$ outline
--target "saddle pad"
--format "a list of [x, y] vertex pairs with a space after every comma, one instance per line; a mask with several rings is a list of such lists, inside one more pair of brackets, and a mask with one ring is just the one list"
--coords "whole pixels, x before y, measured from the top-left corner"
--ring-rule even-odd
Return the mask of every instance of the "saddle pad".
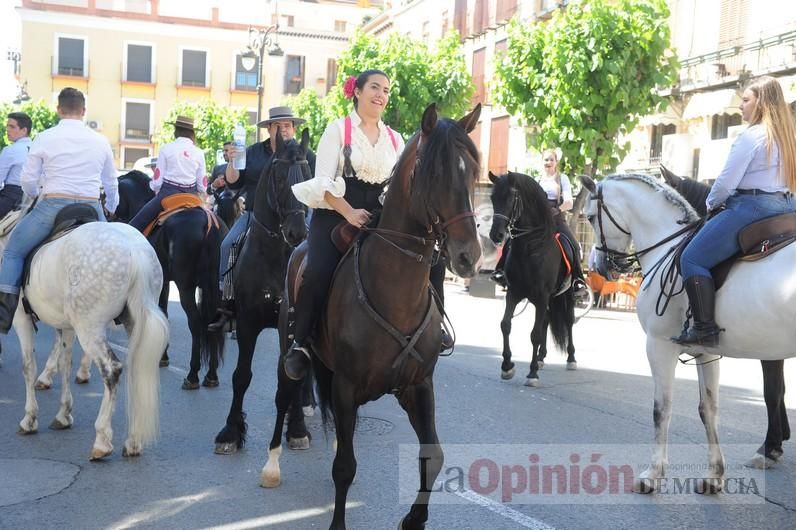
[[796, 240], [796, 213], [788, 213], [766, 218], [744, 227], [739, 233], [738, 242], [745, 260], [757, 260], [769, 255]]
[[184, 210], [195, 208], [202, 208], [207, 215], [208, 221], [206, 236], [213, 226], [219, 227], [218, 220], [215, 215], [205, 207], [204, 203], [200, 197], [196, 195], [188, 193], [179, 193], [165, 197], [161, 201], [161, 205], [163, 209], [153, 221], [143, 229], [143, 235], [148, 238], [151, 234], [156, 226], [161, 225], [171, 216]]
[[331, 239], [338, 251], [342, 254], [346, 253], [360, 234], [361, 230], [346, 221], [343, 221], [334, 227], [331, 233]]

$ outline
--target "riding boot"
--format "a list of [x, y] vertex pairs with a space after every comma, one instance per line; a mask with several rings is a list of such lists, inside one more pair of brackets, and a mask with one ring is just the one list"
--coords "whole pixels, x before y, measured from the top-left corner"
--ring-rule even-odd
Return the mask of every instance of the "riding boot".
[[311, 357], [307, 345], [309, 337], [314, 327], [316, 304], [312, 281], [305, 278], [304, 282], [299, 291], [295, 309], [296, 320], [295, 325], [294, 341], [284, 358], [284, 369], [287, 376], [294, 381], [302, 380], [307, 374], [310, 364]]
[[717, 346], [720, 330], [715, 321], [714, 311], [715, 305], [715, 290], [713, 278], [704, 276], [695, 276], [685, 280], [685, 287], [693, 314], [694, 325], [677, 337], [671, 338], [674, 342], [684, 345], [698, 344], [704, 346]]
[[224, 329], [227, 322], [233, 319], [235, 315], [234, 309], [235, 309], [234, 299], [228, 299], [226, 300], [222, 300], [222, 305], [218, 309], [214, 321], [208, 325], [208, 330], [214, 332]]
[[10, 329], [13, 322], [14, 316], [19, 300], [19, 294], [0, 292], [0, 334], [7, 334]]
[[490, 276], [490, 279], [505, 289], [507, 286], [507, 281], [504, 272], [504, 267], [510, 244], [510, 239], [504, 246], [501, 256], [495, 266], [494, 270]]

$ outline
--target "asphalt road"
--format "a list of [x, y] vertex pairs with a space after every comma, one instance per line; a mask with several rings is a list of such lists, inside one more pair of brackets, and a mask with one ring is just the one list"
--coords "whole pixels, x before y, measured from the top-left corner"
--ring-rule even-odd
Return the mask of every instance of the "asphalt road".
[[[637, 473], [652, 451], [652, 383], [643, 349], [644, 338], [633, 313], [595, 311], [575, 326], [579, 370], [566, 371], [564, 355], [551, 351], [538, 388], [523, 387], [529, 354], [530, 310], [516, 318], [512, 338], [518, 375], [509, 382], [499, 380], [501, 299], [472, 298], [450, 283], [445, 290], [458, 339], [455, 355], [440, 360], [435, 377], [438, 433], [447, 450], [443, 475], [448, 493], [433, 494], [428, 528], [796, 528], [794, 444], [786, 441], [784, 463], [766, 473], [741, 466], [763, 440], [766, 424], [759, 362], [742, 360], [722, 360], [720, 431], [729, 476], [755, 485], [754, 490], [707, 496], [682, 491], [650, 496], [619, 492], [592, 495], [574, 476], [586, 476], [587, 465], [594, 462], [608, 473], [615, 462], [631, 465]], [[213, 438], [224, 422], [231, 399], [231, 376], [237, 356], [236, 343], [229, 341], [219, 389], [181, 390], [190, 338], [179, 304], [171, 302], [171, 367], [161, 370], [161, 438], [138, 459], [124, 459], [120, 453], [126, 432], [123, 387], [114, 419], [116, 452], [101, 463], [88, 462], [103, 387], [94, 369], [89, 385], [73, 385], [75, 425], [66, 432], [46, 429], [58, 406], [59, 382], [49, 391], [39, 392], [40, 432], [30, 436], [16, 435], [16, 427], [23, 414], [24, 390], [16, 336], [4, 338], [0, 366], [0, 529], [99, 528], [327, 528], [334, 493], [331, 472], [333, 432], [325, 435], [318, 415], [307, 420], [314, 439], [310, 450], [282, 454], [282, 486], [268, 491], [258, 486], [273, 423], [277, 333], [266, 329], [259, 339], [252, 383], [245, 402], [250, 430], [248, 446], [234, 457], [213, 455]], [[414, 433], [396, 401], [388, 396], [363, 407], [355, 441], [359, 472], [348, 496], [348, 528], [369, 529], [394, 528], [408, 509], [402, 493], [414, 489]], [[670, 432], [672, 475], [686, 483], [708, 459], [704, 431], [697, 412], [698, 391], [694, 366], [678, 366], [673, 419]], [[542, 482], [537, 494], [531, 492], [534, 473], [545, 464], [558, 464], [568, 477], [562, 484]], [[38, 366], [42, 368], [54, 334], [42, 326], [36, 342]], [[457, 489], [457, 468], [482, 474], [460, 480], [476, 488]], [[796, 362], [786, 363], [786, 381], [794, 381]], [[112, 343], [125, 346], [124, 332], [112, 331]], [[796, 402], [795, 393], [787, 397], [792, 418]], [[81, 351], [76, 346], [74, 369]], [[549, 485], [557, 494], [543, 493]], [[492, 470], [484, 459], [499, 466]]]

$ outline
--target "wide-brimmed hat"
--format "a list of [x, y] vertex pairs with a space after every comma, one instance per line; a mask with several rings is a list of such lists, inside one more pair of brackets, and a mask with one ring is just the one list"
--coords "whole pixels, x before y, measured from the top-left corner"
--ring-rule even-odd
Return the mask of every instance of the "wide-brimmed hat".
[[258, 127], [266, 127], [271, 123], [275, 121], [290, 120], [293, 122], [294, 126], [304, 123], [306, 120], [295, 116], [291, 108], [286, 106], [280, 106], [269, 109], [269, 118], [256, 123]]
[[194, 129], [194, 119], [186, 116], [178, 116], [172, 124], [176, 127], [187, 129], [193, 131]]
[[145, 168], [149, 168], [156, 167], [157, 163], [157, 157], [152, 157], [149, 163], [145, 164], [144, 165]]

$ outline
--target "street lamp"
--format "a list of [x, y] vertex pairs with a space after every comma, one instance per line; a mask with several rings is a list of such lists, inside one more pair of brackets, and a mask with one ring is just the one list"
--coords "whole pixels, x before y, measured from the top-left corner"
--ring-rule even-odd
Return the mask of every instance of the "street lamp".
[[18, 105], [22, 103], [30, 100], [31, 98], [27, 92], [27, 80], [21, 85], [19, 85], [17, 97], [13, 100], [13, 104]]
[[[248, 30], [248, 44], [245, 51], [241, 55], [241, 66], [248, 71], [250, 71], [257, 66], [257, 101], [256, 122], [261, 122], [261, 114], [263, 91], [263, 60], [267, 47], [269, 56], [282, 56], [284, 53], [277, 43], [279, 24], [274, 24], [265, 29], [255, 28], [250, 26]], [[257, 126], [256, 135], [256, 141], [260, 142], [260, 130]], [[273, 34], [274, 40], [270, 40]]]

